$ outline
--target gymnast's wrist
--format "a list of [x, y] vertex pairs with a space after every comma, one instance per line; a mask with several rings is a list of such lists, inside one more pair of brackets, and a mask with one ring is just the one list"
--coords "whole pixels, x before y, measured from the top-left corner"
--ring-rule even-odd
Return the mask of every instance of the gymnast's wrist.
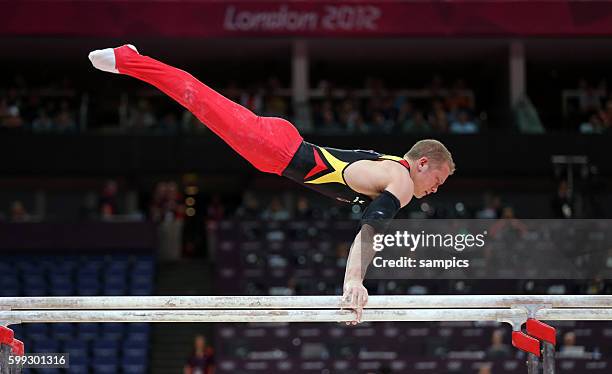
[[350, 286], [359, 286], [363, 285], [363, 283], [361, 279], [355, 278], [346, 278], [344, 282], [344, 288], [346, 288]]

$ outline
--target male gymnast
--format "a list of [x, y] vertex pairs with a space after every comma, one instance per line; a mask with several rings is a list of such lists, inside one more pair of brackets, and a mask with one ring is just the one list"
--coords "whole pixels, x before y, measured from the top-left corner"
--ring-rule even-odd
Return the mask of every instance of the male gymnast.
[[343, 288], [343, 303], [356, 311], [356, 318], [353, 324], [360, 322], [363, 309], [367, 302], [368, 293], [363, 284], [366, 269], [375, 254], [371, 246], [361, 244], [369, 243], [373, 234], [413, 198], [420, 198], [436, 191], [456, 169], [451, 154], [443, 144], [435, 140], [429, 139], [419, 141], [402, 157], [381, 154], [373, 151], [353, 150], [344, 150], [318, 146], [305, 141], [294, 126], [285, 119], [259, 116], [208, 87], [186, 72], [141, 54], [131, 44], [119, 47], [96, 50], [88, 54], [93, 66], [103, 71], [128, 75], [149, 83], [161, 90], [182, 105], [258, 170], [284, 176], [314, 190], [343, 202], [363, 205], [369, 203], [363, 215], [359, 231], [352, 245], [347, 262]]

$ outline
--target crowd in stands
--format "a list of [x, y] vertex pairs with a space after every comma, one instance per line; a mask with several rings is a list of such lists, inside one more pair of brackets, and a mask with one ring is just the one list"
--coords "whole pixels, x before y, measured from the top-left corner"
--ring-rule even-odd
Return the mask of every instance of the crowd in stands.
[[[310, 114], [306, 121], [311, 125], [302, 126], [301, 130], [326, 134], [367, 133], [448, 133], [467, 134], [480, 132], [480, 125], [475, 117], [475, 107], [473, 91], [466, 87], [463, 80], [458, 79], [450, 89], [443, 86], [441, 78], [435, 78], [428, 87], [410, 90], [387, 90], [381, 79], [368, 79], [363, 87], [350, 89], [339, 88], [327, 81], [321, 81], [311, 93]], [[136, 131], [145, 130], [167, 134], [183, 133], [196, 131], [207, 132], [206, 128], [188, 111], [166, 110], [156, 111], [167, 98], [158, 95], [139, 98], [135, 104], [129, 107], [125, 123], [130, 130]], [[225, 96], [260, 115], [286, 118], [297, 122], [301, 122], [293, 112], [289, 89], [282, 88], [279, 80], [273, 77], [265, 83], [246, 89], [240, 89], [234, 82], [221, 91]]]
[[[285, 194], [283, 198], [276, 196], [269, 198], [258, 197], [251, 191], [246, 191], [243, 196], [242, 201], [233, 214], [226, 214], [225, 218], [237, 217], [243, 219], [260, 219], [268, 221], [281, 221], [293, 219], [360, 219], [364, 209], [360, 205], [334, 204], [318, 199], [311, 199], [303, 195], [295, 194]], [[507, 203], [503, 203], [501, 197], [487, 192], [483, 194], [481, 204], [469, 204], [458, 201], [454, 203], [444, 202], [435, 203], [430, 201], [418, 202], [400, 211], [395, 218], [466, 218], [487, 219], [514, 218], [515, 214], [513, 206]], [[557, 210], [556, 200], [552, 199], [550, 216], [557, 216]], [[561, 218], [572, 218], [566, 216]]]
[[[473, 134], [487, 130], [487, 108], [478, 108], [475, 90], [461, 77], [445, 81], [435, 73], [430, 82], [420, 87], [391, 88], [380, 78], [365, 78], [363, 82], [347, 87], [326, 79], [320, 79], [313, 84], [305, 112], [295, 107], [291, 100], [292, 91], [287, 84], [272, 76], [263, 82], [246, 85], [231, 81], [222, 87], [215, 87], [226, 96], [260, 115], [286, 118], [297, 124], [301, 131], [325, 134], [391, 134], [406, 133], [429, 134]], [[112, 98], [94, 90], [79, 89], [72, 78], [62, 77], [52, 82], [44, 83], [34, 78], [27, 81], [22, 73], [7, 77], [0, 86], [0, 131], [46, 134], [65, 134], [89, 131], [117, 130], [121, 132], [141, 132], [167, 135], [208, 131], [199, 121], [160, 92], [148, 86], [128, 87], [121, 86]], [[563, 90], [560, 94], [563, 100], [562, 115], [573, 125], [571, 130], [584, 134], [596, 134], [609, 133], [612, 128], [612, 95], [608, 92], [606, 80], [594, 81], [580, 79], [576, 88]], [[544, 122], [543, 128], [557, 128]]]
[[[240, 89], [235, 82], [218, 90], [226, 96], [260, 115], [281, 117], [302, 123], [301, 130], [332, 134], [337, 133], [447, 133], [468, 134], [480, 132], [481, 128], [476, 111], [474, 93], [462, 79], [457, 79], [450, 87], [446, 87], [441, 78], [435, 76], [431, 83], [424, 87], [400, 89], [387, 89], [382, 79], [368, 78], [361, 87], [343, 88], [323, 79], [312, 89], [307, 118], [301, 118], [294, 113], [291, 100], [291, 89], [282, 87], [280, 80], [272, 76], [264, 83]], [[97, 96], [87, 101], [85, 93], [76, 89], [68, 78], [59, 83], [37, 87], [27, 84], [21, 76], [17, 76], [9, 86], [0, 87], [0, 129], [9, 129], [13, 131], [39, 133], [73, 133], [79, 131], [105, 129], [109, 121], [89, 116], [103, 116], [100, 112], [115, 112], [115, 127], [122, 131], [172, 134], [207, 130], [194, 116], [173, 103], [169, 98], [152, 88], [118, 92], [113, 100]], [[77, 107], [80, 111], [77, 117]]]
[[174, 181], [163, 181], [156, 184], [153, 196], [149, 208], [149, 216], [151, 220], [155, 222], [170, 221], [179, 221], [184, 219], [185, 213], [185, 207], [183, 195], [179, 190], [178, 183]]
[[11, 86], [0, 86], [0, 129], [9, 129], [15, 131], [21, 131], [39, 133], [73, 133], [77, 131], [76, 109], [79, 99], [71, 81], [66, 78], [61, 81], [45, 85], [32, 85], [19, 75], [14, 77]]
[[612, 94], [608, 93], [606, 82], [602, 81], [595, 85], [591, 84], [585, 79], [581, 79], [578, 84], [578, 88], [576, 92], [578, 103], [578, 113], [582, 120], [579, 126], [579, 132], [583, 134], [600, 134], [612, 132]]
[[373, 78], [367, 79], [362, 90], [337, 90], [331, 82], [321, 81], [318, 86], [321, 93], [319, 100], [313, 100], [312, 111], [312, 121], [318, 131], [329, 133], [339, 132], [358, 133], [448, 133], [467, 134], [478, 133], [480, 129], [475, 117], [475, 103], [473, 91], [466, 87], [464, 80], [458, 78], [450, 88], [445, 87], [441, 78], [436, 75], [431, 83], [423, 88], [408, 90], [391, 90], [386, 88], [382, 80]]
[[[223, 197], [217, 193], [208, 198], [202, 198], [197, 211], [186, 203], [195, 198], [185, 197], [176, 181], [163, 181], [156, 183], [149, 197], [146, 193], [141, 196], [145, 201], [134, 207], [137, 211], [126, 211], [124, 191], [120, 191], [116, 180], [106, 180], [96, 195], [91, 193], [84, 196], [81, 206], [73, 206], [80, 211], [72, 215], [87, 221], [103, 220], [110, 221], [120, 217], [126, 220], [147, 220], [158, 223], [169, 222], [179, 222], [196, 215], [209, 221], [218, 221], [228, 218], [237, 217], [243, 219], [274, 221], [282, 221], [296, 219], [360, 219], [364, 209], [361, 205], [339, 204], [330, 203], [326, 198], [318, 196], [309, 197], [296, 191], [288, 191], [276, 196], [269, 196], [259, 191], [246, 190], [237, 205], [232, 197]], [[466, 202], [457, 197], [442, 201], [425, 199], [415, 202], [399, 212], [396, 218], [463, 218], [486, 219], [513, 218], [517, 207], [522, 212], [530, 210], [524, 203], [518, 202], [518, 207], [503, 201], [500, 195], [485, 192], [478, 203], [472, 201]], [[29, 199], [11, 200], [5, 208], [0, 210], [0, 222], [34, 222], [50, 220], [58, 214], [36, 206], [36, 197]], [[556, 192], [550, 196], [550, 210], [527, 214], [531, 216], [558, 218], [577, 218], [572, 208], [574, 201], [568, 195], [567, 182], [561, 181]], [[47, 212], [47, 217], [38, 215], [39, 211]]]

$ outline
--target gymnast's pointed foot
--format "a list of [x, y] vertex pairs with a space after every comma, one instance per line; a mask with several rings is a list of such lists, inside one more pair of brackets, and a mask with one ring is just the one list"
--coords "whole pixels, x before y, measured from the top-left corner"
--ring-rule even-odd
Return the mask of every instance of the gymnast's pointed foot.
[[[115, 52], [115, 48], [105, 48], [107, 49], [95, 50], [89, 53], [88, 57], [94, 67], [100, 70], [113, 73], [119, 73], [116, 67]], [[125, 45], [138, 53], [136, 47], [130, 44]]]

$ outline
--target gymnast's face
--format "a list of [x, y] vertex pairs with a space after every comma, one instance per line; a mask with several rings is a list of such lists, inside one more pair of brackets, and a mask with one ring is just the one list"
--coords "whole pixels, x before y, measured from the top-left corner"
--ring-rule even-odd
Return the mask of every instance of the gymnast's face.
[[429, 194], [437, 192], [438, 188], [444, 183], [450, 174], [450, 169], [448, 163], [437, 164], [433, 163], [426, 157], [422, 157], [414, 162], [415, 167], [411, 168], [411, 176], [413, 180], [414, 188], [414, 196], [417, 198], [421, 198]]

